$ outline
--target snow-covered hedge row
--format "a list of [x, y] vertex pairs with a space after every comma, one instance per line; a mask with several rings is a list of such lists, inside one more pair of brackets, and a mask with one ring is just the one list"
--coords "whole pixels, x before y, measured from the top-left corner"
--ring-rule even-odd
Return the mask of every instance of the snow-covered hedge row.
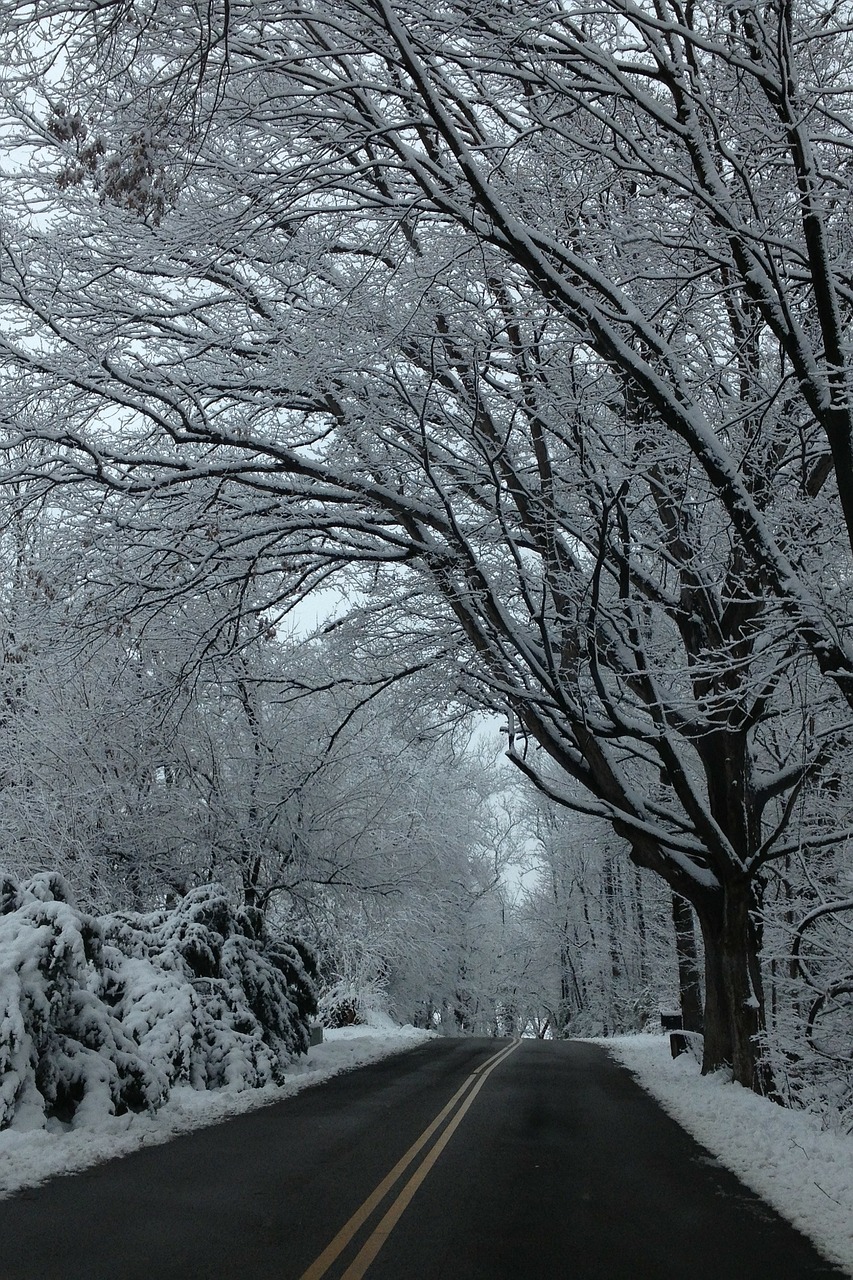
[[313, 956], [299, 942], [269, 939], [259, 912], [234, 908], [218, 885], [195, 889], [173, 907], [148, 914], [124, 913], [95, 917], [77, 910], [61, 877], [44, 873], [22, 884], [5, 873], [0, 876], [0, 1128], [43, 1126], [49, 1116], [84, 1124], [87, 1114], [158, 1108], [178, 1081], [206, 1090], [223, 1086], [254, 1087], [281, 1080], [286, 1062], [307, 1048], [307, 1021], [316, 1009]]

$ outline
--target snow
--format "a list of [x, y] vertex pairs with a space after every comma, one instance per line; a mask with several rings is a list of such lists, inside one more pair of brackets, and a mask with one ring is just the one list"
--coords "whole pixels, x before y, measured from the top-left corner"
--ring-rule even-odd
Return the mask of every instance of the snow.
[[178, 1135], [278, 1101], [348, 1070], [415, 1047], [436, 1034], [409, 1026], [399, 1027], [382, 1013], [372, 1013], [368, 1025], [324, 1032], [324, 1041], [290, 1064], [283, 1084], [254, 1089], [236, 1087], [197, 1091], [188, 1085], [175, 1086], [167, 1102], [154, 1114], [126, 1114], [118, 1117], [100, 1113], [88, 1114], [85, 1126], [73, 1128], [50, 1119], [47, 1129], [27, 1128], [23, 1115], [18, 1117], [14, 1128], [0, 1131], [0, 1199], [25, 1188], [35, 1186], [49, 1178], [75, 1172], [113, 1157], [128, 1154], [142, 1147], [166, 1143]]
[[702, 1078], [698, 1064], [688, 1054], [672, 1060], [667, 1036], [637, 1035], [596, 1041], [632, 1073], [643, 1089], [653, 1096], [668, 1114], [749, 1187], [806, 1235], [826, 1258], [853, 1276], [853, 1138], [823, 1130], [817, 1117], [804, 1112], [784, 1109], [731, 1081], [724, 1072]]
[[216, 884], [195, 887], [172, 906], [151, 912], [92, 916], [74, 906], [68, 884], [56, 873], [45, 873], [23, 882], [0, 870], [0, 1128], [34, 1127], [41, 1106], [42, 1127], [55, 1116], [88, 1130], [100, 1115], [158, 1109], [176, 1086], [253, 1088], [283, 1081], [285, 1065], [308, 1044], [307, 1023], [316, 1006], [313, 981], [314, 957], [297, 939], [270, 938], [258, 911], [233, 907], [225, 890]]

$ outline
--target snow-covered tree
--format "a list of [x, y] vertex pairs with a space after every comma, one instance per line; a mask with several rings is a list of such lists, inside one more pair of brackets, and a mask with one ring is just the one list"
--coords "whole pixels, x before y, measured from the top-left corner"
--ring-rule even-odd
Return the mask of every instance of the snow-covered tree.
[[[438, 718], [422, 705], [425, 688], [402, 689], [396, 673], [357, 660], [339, 636], [297, 642], [282, 634], [270, 595], [241, 582], [242, 601], [235, 602], [236, 563], [195, 592], [193, 573], [176, 594], [177, 572], [160, 572], [151, 542], [161, 546], [163, 532], [144, 527], [138, 506], [125, 509], [118, 535], [112, 506], [87, 520], [57, 504], [29, 522], [23, 585], [10, 582], [5, 603], [7, 631], [21, 642], [8, 687], [15, 710], [0, 723], [4, 770], [0, 824], [4, 862], [22, 875], [58, 868], [90, 911], [150, 908], [216, 878], [239, 900], [315, 939], [322, 957], [326, 1001], [366, 1000], [372, 984], [388, 1005], [410, 1020], [432, 1000], [451, 1002], [460, 963], [455, 932], [474, 932], [480, 953], [490, 954], [492, 935], [470, 923], [479, 898], [498, 887], [507, 834], [492, 807], [493, 770], [466, 749], [451, 717]], [[495, 999], [483, 985], [480, 1019], [494, 1018]], [[79, 536], [74, 556], [62, 556], [73, 532]]]
[[94, 1115], [158, 1108], [180, 1082], [202, 1089], [226, 1086], [255, 1087], [282, 1079], [286, 1064], [308, 1045], [307, 1019], [316, 1009], [313, 957], [301, 943], [268, 936], [260, 912], [233, 909], [223, 891], [210, 886], [192, 891], [174, 907], [147, 914], [88, 915], [77, 910], [61, 877], [43, 874], [23, 883], [4, 873], [0, 886], [0, 1126], [43, 1127], [48, 1116], [79, 1124]]
[[[446, 675], [455, 698], [511, 713], [511, 758], [563, 803], [609, 821], [637, 864], [658, 874], [697, 911], [706, 949], [706, 1068], [728, 1061], [743, 1084], [766, 1087], [756, 1047], [765, 1023], [758, 922], [763, 869], [801, 847], [831, 847], [848, 824], [789, 835], [800, 793], [831, 766], [853, 695], [847, 592], [853, 505], [848, 329], [848, 24], [842, 11], [754, 4], [542, 6], [532, 0], [462, 0], [439, 10], [416, 1], [224, 7], [214, 25], [175, 4], [117, 6], [105, 26], [100, 7], [54, 6], [49, 22], [8, 0], [5, 62], [22, 68], [16, 135], [34, 162], [3, 189], [15, 211], [3, 237], [4, 409], [12, 437], [53, 441], [50, 474], [148, 495], [166, 516], [184, 501], [201, 572], [232, 553], [298, 591], [326, 582], [337, 565], [358, 574], [365, 618], [383, 601], [403, 652], [416, 644]], [[573, 785], [552, 785], [554, 763]]]
[[528, 877], [536, 875], [524, 895], [522, 925], [535, 958], [534, 972], [540, 986], [533, 996], [538, 1028], [557, 1038], [577, 1034], [609, 1034], [639, 1031], [656, 1019], [659, 1010], [678, 1007], [679, 985], [674, 936], [665, 885], [632, 865], [614, 849], [613, 833], [605, 824], [546, 808], [540, 800], [532, 812], [534, 839], [530, 843]]

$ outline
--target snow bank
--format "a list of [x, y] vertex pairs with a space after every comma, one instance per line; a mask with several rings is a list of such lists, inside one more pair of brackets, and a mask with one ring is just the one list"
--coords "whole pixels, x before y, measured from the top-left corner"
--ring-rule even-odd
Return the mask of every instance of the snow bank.
[[370, 1025], [325, 1032], [325, 1041], [289, 1065], [283, 1083], [247, 1091], [235, 1085], [214, 1091], [200, 1091], [186, 1085], [175, 1086], [168, 1101], [154, 1115], [130, 1113], [120, 1116], [89, 1116], [87, 1126], [74, 1129], [50, 1120], [47, 1129], [25, 1132], [9, 1129], [0, 1131], [0, 1199], [58, 1175], [76, 1172], [113, 1157], [124, 1155], [145, 1146], [165, 1143], [178, 1135], [281, 1100], [341, 1073], [417, 1046], [435, 1034], [410, 1027], [399, 1027], [378, 1013], [371, 1017]]
[[746, 1184], [813, 1241], [823, 1255], [853, 1276], [853, 1138], [822, 1131], [818, 1119], [806, 1112], [786, 1110], [732, 1082], [722, 1073], [702, 1078], [697, 1064], [686, 1054], [673, 1061], [666, 1036], [645, 1035], [596, 1041], [632, 1073], [640, 1085], [660, 1103], [664, 1110]]

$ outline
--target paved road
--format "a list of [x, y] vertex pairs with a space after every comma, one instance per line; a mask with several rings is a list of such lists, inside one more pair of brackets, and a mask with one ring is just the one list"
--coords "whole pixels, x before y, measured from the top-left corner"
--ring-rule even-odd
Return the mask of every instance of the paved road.
[[359, 1280], [589, 1280], [802, 1280], [841, 1274], [820, 1260], [806, 1241], [742, 1186], [664, 1114], [602, 1050], [585, 1044], [443, 1039], [344, 1076], [265, 1109], [52, 1183], [0, 1204], [0, 1280]]

